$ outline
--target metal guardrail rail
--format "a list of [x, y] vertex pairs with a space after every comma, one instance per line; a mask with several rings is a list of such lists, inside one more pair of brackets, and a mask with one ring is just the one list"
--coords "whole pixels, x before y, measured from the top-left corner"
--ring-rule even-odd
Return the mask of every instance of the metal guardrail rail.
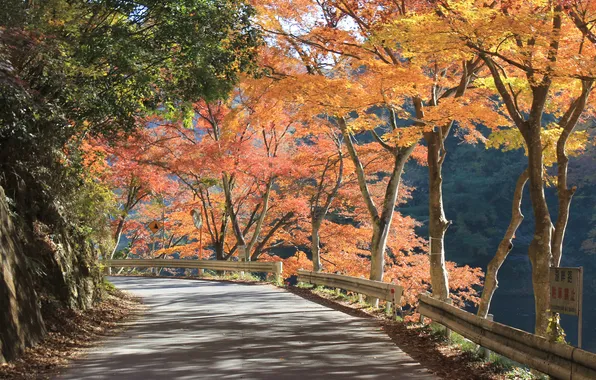
[[349, 276], [335, 274], [315, 272], [303, 270], [298, 270], [298, 281], [315, 285], [321, 285], [334, 288], [338, 288], [362, 294], [387, 301], [393, 303], [396, 310], [400, 310], [401, 301], [401, 297], [403, 293], [403, 288], [399, 285]]
[[551, 342], [544, 338], [518, 329], [482, 318], [434, 298], [427, 294], [420, 294], [418, 313], [456, 332], [475, 343], [499, 354], [551, 376], [561, 379], [585, 380], [596, 379], [596, 354], [569, 345]]
[[113, 259], [111, 260], [105, 260], [101, 262], [104, 266], [109, 268], [116, 267], [156, 268], [174, 268], [197, 269], [203, 269], [223, 271], [238, 271], [274, 273], [276, 283], [280, 281], [283, 270], [283, 266], [282, 262], [264, 262], [242, 261], [195, 260], [183, 259]]

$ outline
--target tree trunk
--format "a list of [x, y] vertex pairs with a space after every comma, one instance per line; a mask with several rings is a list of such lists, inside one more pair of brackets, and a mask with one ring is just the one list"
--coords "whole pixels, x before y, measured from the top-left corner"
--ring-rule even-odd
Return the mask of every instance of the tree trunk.
[[321, 263], [320, 252], [320, 237], [319, 232], [320, 234], [321, 223], [317, 220], [313, 220], [311, 224], [312, 228], [312, 238], [311, 247], [313, 267], [313, 272], [320, 272], [323, 268]]
[[116, 231], [114, 235], [114, 239], [115, 245], [110, 255], [110, 259], [113, 259], [117, 250], [118, 246], [120, 242], [126, 216], [122, 215], [120, 218]]
[[311, 204], [311, 249], [313, 265], [313, 271], [317, 272], [321, 272], [323, 268], [322, 266], [320, 254], [320, 229], [323, 222], [333, 201], [337, 194], [342, 183], [344, 166], [343, 157], [341, 149], [341, 141], [337, 140], [337, 145], [339, 160], [339, 168], [334, 188], [329, 192], [323, 205], [320, 204], [320, 199], [323, 193], [324, 182], [327, 177], [327, 170], [332, 166], [328, 163], [320, 178], [318, 189], [318, 193], [314, 200], [314, 204]]
[[[383, 281], [385, 258], [385, 251], [397, 200], [401, 178], [405, 164], [413, 151], [416, 144], [403, 148], [398, 148], [398, 152], [395, 156], [395, 160], [393, 170], [386, 189], [381, 216], [373, 222], [373, 234], [371, 242], [371, 265], [370, 280]], [[374, 298], [370, 298], [369, 302], [376, 307], [378, 306], [378, 299]]]
[[574, 131], [581, 116], [585, 108], [593, 86], [594, 80], [584, 80], [582, 83], [582, 93], [571, 105], [565, 115], [561, 118], [559, 127], [563, 129], [558, 140], [556, 148], [557, 166], [557, 183], [558, 205], [558, 212], [552, 243], [552, 266], [560, 266], [562, 255], [563, 241], [568, 221], [570, 206], [576, 187], [568, 188], [568, 163], [569, 161], [566, 150], [566, 145], [569, 138]]
[[[347, 149], [355, 167], [359, 186], [373, 225], [373, 233], [370, 250], [371, 254], [371, 265], [370, 280], [382, 281], [384, 272], [384, 256], [389, 232], [397, 199], [401, 177], [405, 165], [416, 145], [415, 143], [407, 147], [396, 147], [391, 150], [394, 157], [394, 163], [389, 181], [386, 188], [383, 200], [382, 210], [380, 216], [368, 188], [365, 171], [352, 142], [344, 118], [338, 118], [339, 123]], [[375, 307], [378, 305], [378, 299], [370, 297], [366, 299]]]
[[535, 300], [535, 334], [545, 337], [550, 315], [548, 311], [550, 307], [549, 275], [551, 260], [551, 240], [553, 227], [544, 192], [543, 165], [543, 156], [541, 140], [541, 130], [540, 117], [534, 123], [528, 122], [528, 128], [523, 135], [526, 140], [528, 152], [529, 187], [535, 221], [535, 229], [533, 239], [529, 248], [529, 256], [532, 266], [532, 278]]
[[216, 256], [216, 260], [225, 260], [225, 253], [224, 242], [225, 241], [221, 240], [214, 245]]
[[448, 276], [445, 263], [444, 237], [446, 231], [450, 224], [445, 216], [443, 203], [442, 184], [442, 167], [444, 158], [443, 137], [440, 131], [425, 132], [425, 138], [428, 144], [427, 155], [429, 178], [429, 227], [430, 249], [430, 272], [433, 297], [437, 298], [444, 301], [449, 298]]
[[237, 241], [237, 248], [239, 253], [238, 258], [246, 258], [246, 243], [243, 232], [240, 228], [239, 222], [236, 214], [234, 208], [231, 191], [231, 179], [228, 178], [226, 174], [222, 175], [225, 199], [226, 203], [226, 207], [228, 210], [228, 214], [231, 220], [232, 224], [233, 231]]
[[513, 246], [512, 242], [517, 230], [523, 221], [524, 217], [521, 211], [521, 202], [525, 185], [528, 180], [528, 170], [526, 169], [520, 176], [516, 184], [512, 205], [512, 216], [507, 230], [500, 244], [494, 257], [488, 265], [485, 278], [484, 286], [478, 310], [477, 315], [483, 318], [487, 317], [490, 307], [493, 295], [498, 287], [497, 275], [500, 268], [507, 257]]
[[386, 247], [386, 243], [389, 231], [390, 224], [386, 223], [375, 223], [373, 226], [373, 234], [371, 242], [371, 263], [370, 280], [383, 281], [384, 267], [385, 260], [384, 255]]
[[268, 210], [268, 206], [272, 187], [273, 185], [274, 179], [271, 177], [267, 183], [265, 192], [263, 198], [263, 205], [252, 237], [249, 243], [245, 249], [245, 261], [251, 261], [251, 253], [257, 241], [261, 231]]
[[[430, 271], [433, 296], [444, 301], [449, 298], [449, 285], [448, 274], [445, 263], [445, 257], [444, 240], [446, 231], [450, 224], [445, 216], [442, 189], [442, 168], [446, 155], [445, 142], [453, 126], [453, 121], [424, 133], [424, 137], [427, 143], [427, 160], [429, 171], [429, 219]], [[471, 81], [480, 68], [480, 58], [463, 62], [463, 70], [459, 85], [456, 89], [454, 97], [458, 98], [463, 97]], [[417, 118], [424, 119], [423, 104], [421, 98], [415, 97], [414, 104]], [[438, 106], [440, 98], [435, 95], [437, 88], [433, 87], [433, 96], [430, 102], [431, 106]]]

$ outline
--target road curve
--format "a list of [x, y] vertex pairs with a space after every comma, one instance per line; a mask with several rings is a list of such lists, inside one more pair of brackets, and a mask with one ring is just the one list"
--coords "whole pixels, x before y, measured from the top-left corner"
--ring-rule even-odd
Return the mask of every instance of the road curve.
[[88, 353], [87, 357], [76, 361], [57, 378], [61, 380], [76, 379], [160, 379], [171, 380], [194, 379], [408, 379], [437, 379], [392, 343], [373, 321], [348, 315], [308, 301], [296, 295], [270, 285], [246, 285], [208, 281], [131, 277], [109, 278], [116, 286], [142, 297], [149, 308], [143, 317], [118, 336], [107, 339], [102, 346]]

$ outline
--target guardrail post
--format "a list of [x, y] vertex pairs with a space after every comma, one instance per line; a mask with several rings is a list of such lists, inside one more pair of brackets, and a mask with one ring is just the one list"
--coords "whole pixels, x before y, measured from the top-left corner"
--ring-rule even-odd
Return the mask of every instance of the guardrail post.
[[[491, 351], [486, 348], [479, 346], [479, 355], [485, 360], [489, 360]], [[488, 314], [486, 318], [487, 320], [492, 321], [494, 320], [494, 318], [493, 314]]]
[[198, 277], [204, 277], [204, 269], [200, 268], [198, 270]]
[[391, 311], [392, 303], [390, 301], [386, 301], [385, 312], [385, 314], [390, 315]]
[[392, 288], [391, 292], [393, 296], [393, 317], [396, 321], [398, 319], [398, 315], [400, 318], [402, 315], [401, 303], [400, 296], [401, 298], [401, 293], [399, 294], [393, 289]]
[[358, 301], [359, 303], [363, 303], [364, 302], [363, 297], [364, 296], [360, 293], [358, 293]]
[[274, 280], [276, 284], [281, 285], [282, 281], [283, 263], [281, 262], [275, 262], [275, 269], [274, 276]]
[[[451, 336], [451, 332], [453, 331], [446, 326], [445, 325], [445, 330], [444, 334], [445, 338], [449, 339]], [[450, 305], [454, 304], [453, 303], [452, 299], [448, 299], [444, 302]]]

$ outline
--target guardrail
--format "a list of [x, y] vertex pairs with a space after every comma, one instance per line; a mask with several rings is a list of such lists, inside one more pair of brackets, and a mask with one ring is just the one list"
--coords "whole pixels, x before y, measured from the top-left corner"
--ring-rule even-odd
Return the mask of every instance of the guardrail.
[[199, 260], [181, 259], [114, 259], [112, 260], [105, 260], [101, 262], [106, 268], [119, 267], [154, 268], [179, 268], [204, 270], [205, 269], [221, 271], [237, 271], [273, 273], [276, 282], [280, 282], [283, 270], [283, 266], [282, 262], [264, 262], [242, 261]]
[[544, 338], [521, 330], [482, 318], [441, 301], [433, 298], [428, 294], [421, 294], [418, 309], [419, 313], [452, 330], [481, 346], [546, 374], [560, 379], [581, 380], [596, 379], [596, 354], [569, 345], [551, 342]]
[[349, 276], [334, 274], [308, 271], [300, 269], [298, 272], [298, 281], [315, 285], [320, 285], [347, 290], [384, 300], [388, 302], [387, 309], [389, 310], [391, 302], [394, 306], [396, 312], [401, 311], [401, 297], [404, 289], [399, 285]]

